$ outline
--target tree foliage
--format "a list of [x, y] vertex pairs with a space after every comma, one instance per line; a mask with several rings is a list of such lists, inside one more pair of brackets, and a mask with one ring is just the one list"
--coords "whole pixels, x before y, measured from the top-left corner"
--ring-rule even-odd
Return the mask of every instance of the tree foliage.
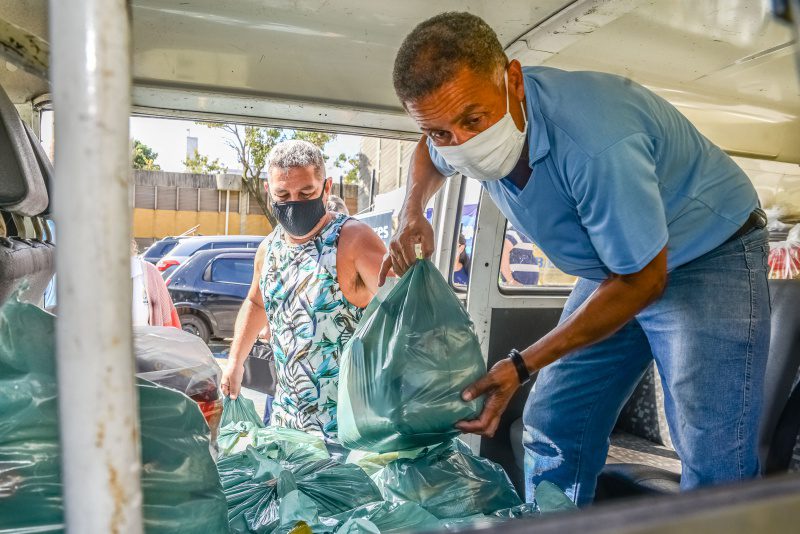
[[154, 162], [159, 155], [153, 149], [136, 139], [133, 139], [132, 165], [134, 169], [141, 170], [150, 170], [154, 171], [161, 170], [160, 166]]
[[196, 149], [192, 157], [186, 157], [183, 162], [184, 165], [187, 172], [198, 174], [207, 174], [219, 172], [226, 172], [227, 168], [220, 162], [219, 157], [211, 161], [208, 156], [200, 154]]
[[359, 173], [360, 155], [353, 156], [349, 158], [342, 152], [334, 162], [335, 166], [343, 170], [343, 174], [342, 176], [344, 184], [357, 184], [359, 181]]
[[325, 145], [334, 139], [337, 135], [321, 132], [312, 132], [219, 123], [197, 123], [210, 128], [218, 129], [226, 133], [226, 142], [236, 153], [238, 162], [242, 165], [242, 178], [243, 184], [251, 199], [255, 199], [262, 211], [274, 228], [277, 223], [269, 206], [268, 195], [265, 191], [262, 174], [265, 170], [268, 156], [273, 147], [284, 140], [293, 139], [300, 139], [308, 141], [324, 150]]

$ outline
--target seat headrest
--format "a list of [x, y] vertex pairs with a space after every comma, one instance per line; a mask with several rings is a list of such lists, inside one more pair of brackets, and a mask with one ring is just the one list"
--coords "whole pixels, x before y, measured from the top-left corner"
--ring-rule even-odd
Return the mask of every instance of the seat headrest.
[[19, 114], [4, 90], [0, 86], [0, 208], [21, 215], [31, 217], [39, 215], [47, 209], [49, 201], [43, 176], [32, 145]]
[[54, 173], [53, 166], [40, 141], [36, 136], [32, 129], [27, 123], [23, 123], [27, 134], [31, 144], [44, 181], [48, 200], [45, 210], [37, 215], [46, 217], [51, 214], [52, 192], [52, 188]]

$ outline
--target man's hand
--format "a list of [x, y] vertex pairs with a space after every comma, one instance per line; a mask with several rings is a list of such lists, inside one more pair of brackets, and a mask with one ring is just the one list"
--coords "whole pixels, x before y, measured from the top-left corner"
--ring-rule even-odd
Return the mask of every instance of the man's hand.
[[483, 411], [477, 419], [457, 422], [456, 427], [464, 433], [473, 433], [488, 437], [493, 437], [499, 425], [500, 417], [505, 410], [511, 398], [520, 386], [516, 368], [510, 360], [505, 359], [496, 363], [486, 375], [471, 385], [463, 392], [462, 397], [466, 402], [486, 394]]
[[434, 234], [432, 226], [427, 220], [421, 210], [415, 214], [409, 214], [406, 207], [406, 217], [401, 217], [398, 232], [390, 243], [389, 252], [384, 258], [379, 277], [379, 287], [383, 285], [391, 268], [397, 276], [401, 276], [415, 263], [417, 256], [414, 245], [420, 244], [424, 258], [430, 258], [434, 250]]
[[237, 365], [231, 364], [226, 366], [222, 376], [221, 389], [224, 395], [232, 399], [236, 399], [240, 393], [244, 370], [244, 366], [241, 364]]

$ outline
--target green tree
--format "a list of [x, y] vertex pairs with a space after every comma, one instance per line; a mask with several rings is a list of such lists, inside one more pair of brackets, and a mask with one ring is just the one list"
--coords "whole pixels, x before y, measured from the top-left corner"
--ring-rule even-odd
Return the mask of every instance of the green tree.
[[349, 158], [342, 152], [334, 162], [335, 166], [343, 170], [343, 182], [346, 184], [357, 184], [359, 181], [359, 172], [360, 154]]
[[238, 161], [242, 166], [242, 178], [243, 184], [251, 199], [255, 199], [262, 211], [274, 228], [278, 224], [271, 211], [268, 199], [264, 192], [264, 182], [261, 176], [267, 163], [268, 154], [277, 143], [290, 139], [300, 139], [308, 141], [317, 146], [323, 151], [326, 144], [335, 139], [336, 135], [322, 132], [312, 132], [219, 123], [197, 123], [201, 125], [223, 131], [226, 135], [226, 143], [235, 151]]
[[160, 166], [155, 163], [158, 155], [153, 149], [136, 139], [133, 139], [132, 165], [134, 169], [141, 170], [161, 170]]
[[210, 161], [208, 156], [200, 154], [196, 149], [192, 157], [186, 157], [183, 162], [184, 165], [187, 172], [198, 174], [207, 174], [219, 172], [226, 172], [227, 168], [220, 162], [219, 158]]

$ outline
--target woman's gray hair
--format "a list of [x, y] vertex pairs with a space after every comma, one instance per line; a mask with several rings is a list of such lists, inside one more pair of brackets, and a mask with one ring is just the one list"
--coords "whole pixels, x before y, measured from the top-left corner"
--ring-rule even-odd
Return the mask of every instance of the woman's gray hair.
[[413, 102], [432, 93], [448, 81], [452, 80], [460, 70], [466, 67], [479, 74], [494, 76], [499, 70], [507, 65], [508, 60], [494, 30], [481, 17], [465, 12], [444, 12], [421, 23], [410, 32], [401, 45], [395, 59], [393, 74], [393, 82], [396, 93], [402, 103]]
[[346, 215], [350, 215], [349, 210], [344, 200], [337, 195], [329, 194], [327, 204], [327, 210], [329, 211], [341, 213]]
[[316, 173], [319, 178], [324, 180], [326, 175], [324, 158], [320, 149], [312, 143], [302, 140], [288, 140], [277, 144], [270, 152], [267, 168], [268, 174], [273, 167], [285, 171], [291, 168], [304, 167], [311, 166], [315, 168]]

